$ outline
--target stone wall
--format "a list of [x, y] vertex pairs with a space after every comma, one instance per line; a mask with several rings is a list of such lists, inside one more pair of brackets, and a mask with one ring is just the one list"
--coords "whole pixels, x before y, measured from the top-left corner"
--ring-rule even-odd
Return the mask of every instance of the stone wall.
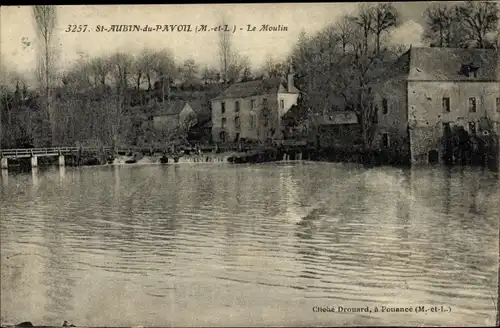
[[434, 150], [438, 151], [440, 160], [442, 156], [441, 137], [442, 137], [441, 130], [434, 127], [416, 127], [411, 129], [410, 128], [410, 133], [411, 161], [412, 164], [424, 163], [428, 163], [429, 153], [430, 151]]
[[[215, 142], [220, 142], [220, 132], [225, 130], [226, 136], [226, 141], [233, 141], [238, 133], [240, 138], [265, 141], [271, 129], [278, 130], [279, 125], [278, 114], [278, 99], [276, 94], [268, 94], [266, 95], [260, 95], [244, 98], [237, 98], [212, 101], [212, 137]], [[264, 105], [264, 98], [267, 99], [267, 107], [270, 111], [269, 123], [267, 127], [264, 126], [262, 117]], [[239, 117], [240, 126], [238, 128], [235, 123], [235, 117]], [[221, 104], [223, 101], [225, 105], [225, 113], [221, 112]], [[239, 111], [236, 111], [235, 101], [239, 101]], [[222, 118], [227, 119], [223, 128], [222, 124]], [[250, 108], [253, 100], [254, 108]]]
[[[461, 82], [445, 81], [409, 81], [408, 86], [408, 108], [410, 131], [410, 142], [412, 163], [428, 163], [428, 153], [432, 150], [438, 150], [440, 161], [442, 156], [441, 141], [443, 134], [443, 123], [449, 123], [451, 127], [455, 125], [463, 126], [470, 133], [469, 123], [476, 123], [476, 129], [481, 118], [488, 117], [495, 123], [500, 120], [500, 113], [496, 111], [496, 98], [500, 96], [500, 83], [496, 82], [466, 81]], [[476, 98], [475, 112], [470, 110], [469, 98]], [[449, 111], [443, 105], [443, 97], [449, 98]]]

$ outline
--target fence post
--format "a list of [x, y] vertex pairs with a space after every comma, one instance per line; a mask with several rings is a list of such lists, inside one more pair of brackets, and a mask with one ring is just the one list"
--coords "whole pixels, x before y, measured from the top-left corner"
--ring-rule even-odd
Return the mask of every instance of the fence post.
[[8, 168], [8, 158], [6, 157], [0, 156], [0, 163], [1, 161], [0, 166], [1, 166], [0, 169], [5, 170], [9, 169]]

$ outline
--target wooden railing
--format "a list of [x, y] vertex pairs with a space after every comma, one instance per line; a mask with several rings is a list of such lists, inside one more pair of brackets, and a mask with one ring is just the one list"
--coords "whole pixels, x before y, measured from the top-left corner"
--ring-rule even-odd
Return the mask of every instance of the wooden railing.
[[[111, 147], [52, 147], [48, 148], [35, 148], [13, 149], [0, 149], [0, 157], [6, 157], [11, 158], [37, 156], [46, 156], [67, 155], [72, 153], [76, 153], [80, 151], [87, 152], [108, 152], [114, 149]], [[117, 147], [113, 150], [118, 153], [141, 152], [161, 152], [170, 151], [171, 147], [145, 147], [135, 146], [125, 147]], [[234, 143], [228, 144], [218, 144], [219, 149], [229, 150], [248, 149], [258, 149], [264, 146], [260, 144], [253, 144], [251, 145], [243, 144], [239, 146]], [[279, 142], [273, 142], [272, 145], [277, 146], [279, 145], [291, 147], [304, 146], [308, 143], [304, 140], [283, 140]], [[215, 149], [215, 145], [200, 145], [200, 148], [204, 151]]]
[[85, 151], [108, 151], [112, 149], [109, 147], [67, 147], [53, 147], [49, 148], [36, 148], [14, 149], [4, 149], [0, 150], [0, 157], [18, 157], [41, 156], [51, 156], [59, 154], [67, 154], [77, 152], [80, 150]]

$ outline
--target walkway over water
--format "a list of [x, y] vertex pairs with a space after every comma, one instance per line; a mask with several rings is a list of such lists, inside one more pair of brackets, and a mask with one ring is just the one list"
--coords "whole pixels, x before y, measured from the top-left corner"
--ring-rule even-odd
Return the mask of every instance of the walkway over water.
[[35, 148], [13, 149], [0, 149], [0, 163], [1, 169], [8, 169], [8, 160], [11, 159], [30, 158], [32, 167], [38, 167], [38, 157], [52, 157], [59, 156], [59, 165], [64, 167], [65, 161], [64, 156], [73, 155], [77, 156], [83, 153], [97, 153], [106, 154], [114, 149], [110, 147], [53, 147], [49, 148]]
[[79, 151], [87, 151], [94, 152], [105, 151], [109, 151], [113, 148], [109, 147], [54, 147], [50, 148], [36, 148], [14, 149], [6, 149], [0, 150], [0, 158], [23, 158], [35, 156], [52, 156], [67, 155], [76, 153]]

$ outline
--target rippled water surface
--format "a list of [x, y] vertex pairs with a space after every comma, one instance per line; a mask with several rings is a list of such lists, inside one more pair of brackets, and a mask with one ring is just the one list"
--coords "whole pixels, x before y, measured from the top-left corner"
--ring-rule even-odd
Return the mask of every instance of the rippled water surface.
[[[1, 324], [10, 324], [28, 320], [38, 325], [59, 325], [66, 319], [79, 326], [171, 326], [430, 325], [493, 325], [495, 321], [499, 234], [499, 183], [496, 175], [472, 169], [445, 170], [440, 168], [402, 170], [391, 168], [367, 169], [339, 164], [301, 163], [288, 165], [269, 164], [248, 166], [222, 164], [204, 165], [157, 165], [52, 169], [19, 174], [3, 173], [0, 188], [1, 244]], [[353, 307], [366, 306], [429, 307], [442, 305], [451, 309], [451, 313], [340, 313], [314, 312], [313, 307]]]

